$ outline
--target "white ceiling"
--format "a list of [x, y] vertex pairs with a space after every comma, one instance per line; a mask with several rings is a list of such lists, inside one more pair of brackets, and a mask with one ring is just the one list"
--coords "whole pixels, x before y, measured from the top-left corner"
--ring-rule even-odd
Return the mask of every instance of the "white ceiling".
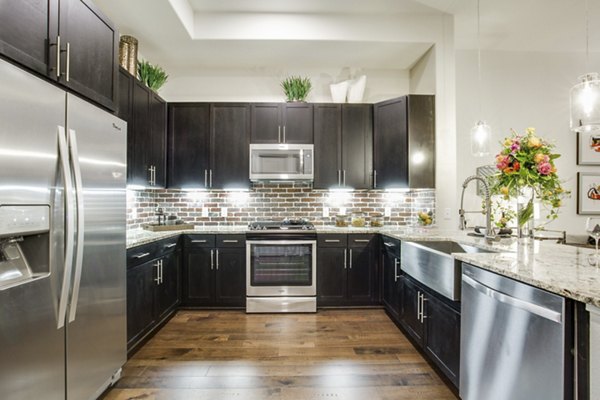
[[[245, 68], [268, 67], [339, 67], [405, 69], [414, 64], [431, 45], [430, 41], [412, 38], [403, 41], [402, 32], [394, 37], [384, 35], [396, 27], [400, 30], [404, 26], [393, 21], [418, 20], [419, 16], [440, 16], [450, 14], [455, 17], [455, 45], [457, 49], [476, 49], [476, 0], [192, 0], [94, 0], [98, 5], [117, 25], [122, 33], [135, 35], [140, 41], [140, 50], [144, 57], [167, 68]], [[483, 49], [522, 51], [583, 51], [585, 45], [584, 0], [481, 0], [481, 41]], [[590, 46], [592, 50], [600, 48], [600, 1], [590, 0]]]

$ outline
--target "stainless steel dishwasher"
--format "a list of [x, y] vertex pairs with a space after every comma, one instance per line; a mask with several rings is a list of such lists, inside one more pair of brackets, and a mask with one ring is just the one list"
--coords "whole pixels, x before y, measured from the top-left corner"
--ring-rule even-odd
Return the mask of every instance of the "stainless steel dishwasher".
[[460, 396], [464, 400], [573, 400], [573, 360], [571, 354], [573, 339], [571, 333], [571, 303], [562, 297], [464, 263], [462, 273], [462, 293], [460, 379]]

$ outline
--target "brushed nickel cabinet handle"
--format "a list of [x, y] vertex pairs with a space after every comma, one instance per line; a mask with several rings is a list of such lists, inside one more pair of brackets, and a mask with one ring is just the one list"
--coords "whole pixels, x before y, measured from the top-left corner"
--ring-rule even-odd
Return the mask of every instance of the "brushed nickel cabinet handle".
[[211, 263], [211, 270], [215, 269], [214, 268], [214, 250], [211, 249], [210, 253]]
[[177, 243], [171, 243], [173, 244], [168, 244], [163, 247], [167, 248], [171, 248], [177, 245], [175, 244]]
[[344, 249], [344, 269], [347, 269], [347, 249]]
[[196, 240], [191, 240], [191, 243], [207, 243], [207, 240], [206, 240], [194, 239]]
[[150, 254], [151, 253], [148, 252], [139, 254], [133, 256], [133, 258], [140, 259], [144, 258], [150, 255]]
[[325, 239], [325, 242], [328, 243], [340, 243], [340, 240], [338, 239]]
[[370, 241], [367, 239], [354, 239], [353, 241], [357, 243], [367, 243]]
[[349, 269], [352, 269], [352, 251], [354, 250], [350, 249], [349, 250]]
[[66, 47], [66, 82], [69, 82], [70, 76], [70, 42], [67, 42]]
[[218, 272], [219, 268], [219, 251], [217, 248], [216, 253], [216, 269]]
[[238, 243], [238, 240], [228, 239], [226, 239], [221, 242], [225, 243]]

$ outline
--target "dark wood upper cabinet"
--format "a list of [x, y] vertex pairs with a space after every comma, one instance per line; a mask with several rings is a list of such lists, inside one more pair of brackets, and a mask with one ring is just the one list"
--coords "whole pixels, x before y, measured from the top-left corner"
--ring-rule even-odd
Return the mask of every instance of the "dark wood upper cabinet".
[[264, 143], [313, 144], [313, 105], [308, 103], [255, 103], [251, 105], [251, 127], [250, 142], [255, 144]]
[[336, 187], [349, 187], [357, 189], [367, 189], [371, 187], [373, 135], [373, 116], [372, 105], [366, 104], [346, 104], [342, 105], [328, 104], [314, 104], [315, 174], [314, 187], [320, 189]]
[[250, 104], [236, 103], [213, 103], [211, 107], [210, 141], [211, 157], [210, 166], [210, 187], [222, 189], [233, 188], [246, 188], [250, 187], [249, 174], [249, 142], [250, 120]]
[[342, 182], [343, 186], [358, 189], [367, 189], [371, 187], [373, 136], [373, 109], [372, 105], [366, 104], [358, 104], [352, 105], [348, 104], [341, 107], [342, 117]]
[[24, 0], [3, 0], [0, 7], [0, 53], [5, 56], [38, 73], [44, 75], [51, 74], [50, 65], [55, 65], [56, 59], [56, 53], [49, 45], [50, 38], [56, 39], [58, 27], [58, 1]]
[[208, 188], [209, 152], [210, 124], [210, 103], [169, 103], [168, 148], [168, 188]]
[[405, 188], [418, 189], [435, 187], [435, 97], [431, 95], [409, 95], [378, 103], [374, 105], [374, 135], [373, 186], [378, 189], [395, 188]]
[[119, 72], [118, 110], [117, 115], [128, 122], [127, 148], [128, 174], [127, 184], [132, 185], [150, 187], [165, 187], [166, 183], [166, 123], [167, 115], [166, 102], [122, 68]]
[[31, 70], [59, 83], [84, 97], [111, 110], [115, 110], [117, 105], [118, 70], [117, 63], [119, 34], [110, 20], [89, 0], [5, 0], [0, 8], [0, 54], [18, 63]]
[[282, 106], [282, 114], [283, 130], [282, 135], [283, 143], [296, 144], [312, 144], [314, 140], [313, 137], [313, 105], [308, 103], [284, 103]]
[[242, 189], [250, 187], [249, 171], [250, 105], [246, 103], [170, 103], [169, 108], [169, 138], [168, 143], [169, 187], [173, 188]]
[[150, 133], [151, 147], [150, 154], [151, 164], [154, 168], [153, 186], [158, 187], [166, 187], [166, 146], [167, 112], [167, 107], [166, 102], [155, 93], [151, 91], [149, 103], [150, 123]]
[[431, 95], [410, 95], [375, 104], [374, 109], [374, 167], [373, 176], [375, 188], [435, 188], [435, 98]]
[[65, 72], [62, 76], [61, 83], [84, 96], [112, 110], [116, 107], [118, 71], [118, 50], [119, 34], [112, 22], [89, 0], [60, 0], [60, 16], [59, 33], [64, 50], [62, 63]]
[[341, 149], [342, 143], [342, 132], [341, 105], [333, 104], [314, 104], [314, 180], [313, 187], [317, 189], [325, 189], [340, 186], [340, 172], [342, 169]]

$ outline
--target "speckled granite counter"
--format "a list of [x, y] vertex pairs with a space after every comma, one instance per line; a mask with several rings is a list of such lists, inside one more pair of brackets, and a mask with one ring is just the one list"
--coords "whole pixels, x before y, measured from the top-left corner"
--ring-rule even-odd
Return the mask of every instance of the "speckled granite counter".
[[[495, 253], [479, 253], [475, 254], [455, 253], [455, 258], [482, 268], [552, 292], [573, 299], [600, 307], [600, 268], [589, 264], [588, 259], [594, 250], [558, 244], [548, 241], [518, 241], [513, 238], [501, 240], [490, 245], [483, 238], [470, 236], [462, 231], [442, 230], [431, 228], [411, 228], [403, 229], [387, 227], [379, 228], [340, 228], [329, 226], [327, 227], [317, 227], [317, 233], [379, 233], [402, 240], [451, 240], [495, 251]], [[150, 232], [139, 229], [127, 232], [127, 248], [182, 234], [197, 233], [215, 234], [224, 233], [246, 233], [247, 226], [224, 226], [222, 227], [198, 227], [193, 230], [162, 232]]]
[[126, 245], [127, 249], [167, 238], [184, 234], [245, 234], [247, 230], [247, 225], [240, 225], [238, 226], [224, 226], [206, 227], [198, 226], [194, 229], [159, 232], [153, 232], [141, 229], [127, 230], [127, 241]]

